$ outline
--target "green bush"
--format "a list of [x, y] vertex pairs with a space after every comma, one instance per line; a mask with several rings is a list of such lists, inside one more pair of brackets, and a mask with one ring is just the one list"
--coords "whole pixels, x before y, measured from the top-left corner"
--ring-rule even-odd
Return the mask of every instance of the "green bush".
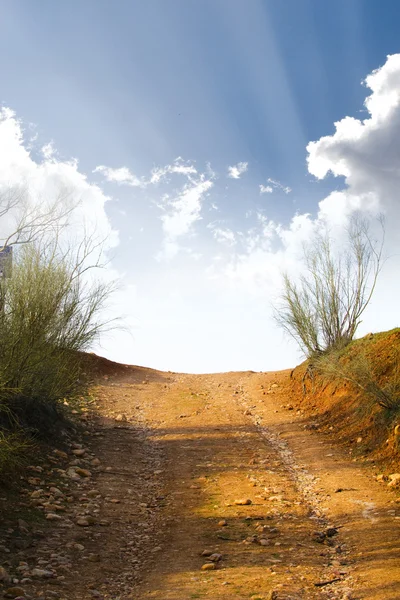
[[89, 257], [70, 250], [63, 253], [57, 242], [47, 243], [35, 243], [22, 246], [15, 252], [12, 277], [0, 280], [0, 401], [11, 409], [22, 402], [53, 403], [78, 391], [80, 385], [81, 359], [80, 351], [87, 350], [104, 326], [99, 319], [100, 312], [110, 292], [110, 285], [89, 281], [87, 264]]

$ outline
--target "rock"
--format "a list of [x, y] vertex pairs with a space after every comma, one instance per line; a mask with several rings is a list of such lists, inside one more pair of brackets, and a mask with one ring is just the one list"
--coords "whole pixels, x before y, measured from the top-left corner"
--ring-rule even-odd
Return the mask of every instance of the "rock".
[[5, 591], [4, 595], [6, 598], [10, 598], [15, 599], [19, 597], [20, 596], [24, 597], [25, 593], [24, 589], [20, 587], [10, 587]]
[[93, 554], [89, 554], [87, 558], [90, 562], [101, 562], [101, 558], [99, 554], [95, 554], [91, 553]]
[[64, 452], [60, 450], [56, 449], [52, 452], [58, 457], [66, 460], [68, 459], [68, 455]]
[[76, 472], [75, 468], [71, 467], [66, 471], [66, 474], [69, 478], [73, 480], [78, 481], [80, 480], [80, 477]]
[[78, 457], [82, 457], [86, 454], [86, 450], [81, 448], [82, 449], [78, 449], [72, 450], [72, 454], [73, 454]]
[[72, 548], [79, 551], [83, 551], [85, 548], [86, 547], [82, 544], [78, 543], [74, 543], [72, 547], [74, 547]]
[[10, 583], [11, 579], [10, 575], [8, 573], [4, 567], [0, 566], [0, 581], [4, 583]]
[[50, 487], [50, 491], [52, 495], [58, 498], [63, 497], [64, 495], [59, 488], [54, 487]]
[[235, 500], [234, 503], [236, 505], [251, 505], [252, 503], [253, 502], [249, 499], [237, 499], [239, 500]]
[[227, 521], [224, 518], [222, 521], [221, 519], [218, 523], [219, 528], [220, 527], [224, 527], [228, 525]]
[[46, 520], [51, 521], [58, 521], [62, 520], [62, 517], [59, 515], [55, 513], [50, 512], [46, 514]]
[[40, 489], [32, 492], [30, 496], [32, 499], [39, 498], [43, 495], [43, 491], [44, 490]]
[[90, 523], [89, 522], [86, 518], [82, 517], [81, 517], [76, 520], [76, 524], [81, 527], [89, 527]]
[[54, 574], [53, 572], [48, 570], [36, 568], [35, 568], [31, 570], [31, 575], [32, 577], [42, 579], [51, 578], [55, 575]]
[[213, 562], [218, 562], [222, 560], [222, 555], [218, 553], [214, 553], [209, 556], [209, 560]]
[[380, 482], [384, 482], [387, 481], [387, 477], [383, 474], [381, 473], [376, 476], [376, 481]]
[[396, 425], [394, 429], [394, 435], [396, 436], [400, 436], [400, 425]]
[[41, 485], [41, 479], [36, 477], [29, 477], [27, 480], [30, 485], [37, 486]]
[[75, 469], [75, 473], [81, 477], [84, 478], [91, 477], [91, 473], [89, 470], [81, 468], [80, 469], [79, 467]]
[[206, 563], [202, 565], [201, 570], [205, 570], [203, 571], [210, 570], [215, 570], [216, 568], [216, 564], [214, 563]]
[[118, 422], [126, 422], [127, 420], [127, 416], [124, 414], [119, 414], [115, 417], [115, 421]]
[[91, 461], [91, 465], [95, 467], [101, 465], [101, 461], [97, 458], [95, 458]]
[[267, 499], [270, 501], [282, 502], [283, 500], [283, 496], [281, 495], [275, 495], [271, 496]]
[[95, 525], [97, 523], [96, 519], [92, 516], [88, 515], [89, 516], [80, 517], [76, 520], [76, 524], [82, 527], [87, 527], [91, 525]]
[[400, 486], [400, 473], [394, 473], [389, 475], [389, 481], [388, 486], [391, 487], [395, 487]]
[[213, 551], [207, 549], [205, 550], [201, 553], [201, 556], [206, 557], [211, 556], [213, 553]]

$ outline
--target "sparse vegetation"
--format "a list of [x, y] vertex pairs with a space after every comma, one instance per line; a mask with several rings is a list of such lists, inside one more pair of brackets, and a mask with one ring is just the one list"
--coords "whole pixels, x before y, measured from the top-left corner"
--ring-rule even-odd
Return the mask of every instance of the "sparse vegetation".
[[[87, 266], [81, 254], [69, 250], [63, 253], [55, 240], [47, 243], [36, 242], [20, 248], [16, 256], [12, 277], [2, 279], [0, 283], [1, 308], [0, 315], [0, 334], [2, 341], [0, 352], [0, 394], [2, 402], [13, 412], [13, 406], [35, 404], [39, 410], [39, 405], [55, 403], [61, 399], [76, 392], [82, 384], [80, 377], [81, 367], [81, 358], [79, 351], [87, 349], [104, 325], [99, 319], [99, 312], [110, 292], [110, 287], [102, 283], [89, 283], [82, 278]], [[85, 260], [89, 256], [85, 250]]]
[[383, 408], [392, 411], [400, 410], [400, 351], [397, 347], [386, 357], [383, 366], [359, 344], [354, 346], [344, 353], [339, 351], [331, 352], [327, 355], [323, 355], [314, 360], [313, 365], [315, 370], [324, 377], [349, 382], [364, 393], [365, 399], [370, 401], [371, 405], [377, 404]]
[[337, 350], [347, 345], [353, 338], [361, 321], [362, 316], [372, 297], [382, 265], [382, 255], [384, 236], [384, 219], [379, 219], [382, 234], [380, 241], [374, 240], [367, 221], [358, 216], [354, 216], [347, 231], [347, 245], [340, 251], [335, 251], [329, 235], [317, 234], [311, 242], [304, 247], [305, 274], [296, 282], [286, 273], [283, 277], [284, 289], [280, 305], [276, 311], [276, 320], [285, 331], [296, 340], [307, 357], [312, 358], [333, 350]]
[[64, 398], [82, 392], [85, 383], [82, 374], [82, 354], [106, 326], [99, 315], [113, 287], [95, 279], [93, 268], [100, 267], [101, 245], [88, 235], [78, 246], [66, 246], [64, 234], [73, 205], [60, 196], [51, 204], [42, 203], [38, 209], [30, 207], [26, 190], [11, 190], [0, 197], [0, 216], [3, 227], [0, 250], [13, 249], [12, 269], [7, 258], [3, 258], [3, 269], [0, 277], [0, 472], [17, 467], [33, 433], [48, 434], [60, 418], [60, 405]]

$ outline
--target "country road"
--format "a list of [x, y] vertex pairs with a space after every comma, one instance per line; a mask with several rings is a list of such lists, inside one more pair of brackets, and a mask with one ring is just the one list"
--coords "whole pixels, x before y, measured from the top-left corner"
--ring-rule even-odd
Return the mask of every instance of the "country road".
[[59, 556], [60, 545], [67, 550], [69, 568], [65, 569], [61, 586], [55, 588], [50, 581], [34, 587], [36, 597], [85, 600], [92, 598], [120, 600], [263, 599], [289, 600], [322, 598], [376, 600], [400, 600], [400, 507], [394, 492], [377, 483], [372, 468], [354, 461], [323, 434], [312, 430], [300, 411], [292, 410], [287, 393], [289, 373], [229, 373], [217, 375], [182, 375], [123, 367], [106, 375], [93, 390], [93, 403], [82, 445], [82, 459], [74, 457], [73, 464], [83, 467], [93, 464], [91, 476], [68, 484], [70, 489], [77, 485], [73, 501], [66, 509], [64, 526], [56, 521], [37, 549], [43, 555]]

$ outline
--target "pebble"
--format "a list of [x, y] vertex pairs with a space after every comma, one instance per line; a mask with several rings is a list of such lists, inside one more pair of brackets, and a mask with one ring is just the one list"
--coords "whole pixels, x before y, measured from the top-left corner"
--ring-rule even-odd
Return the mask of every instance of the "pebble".
[[253, 502], [249, 499], [237, 499], [239, 500], [235, 500], [234, 503], [236, 505], [251, 505], [252, 503]]
[[53, 513], [50, 512], [46, 514], [46, 520], [51, 521], [58, 521], [62, 520], [62, 517], [60, 515]]
[[214, 553], [209, 556], [209, 560], [211, 560], [213, 562], [218, 562], [222, 560], [222, 555], [218, 553]]
[[9, 583], [11, 579], [10, 576], [4, 567], [0, 566], [0, 581], [2, 582]]
[[25, 593], [24, 589], [20, 587], [11, 587], [5, 590], [4, 596], [7, 598], [17, 599], [19, 597], [24, 597]]
[[91, 473], [89, 470], [82, 468], [79, 467], [75, 469], [76, 474], [84, 478], [91, 477]]
[[206, 563], [202, 565], [201, 570], [205, 570], [203, 571], [210, 570], [215, 570], [216, 568], [216, 567], [215, 563], [211, 562], [213, 563]]
[[81, 527], [89, 527], [90, 524], [87, 518], [81, 517], [76, 520], [76, 524]]
[[400, 473], [394, 473], [389, 475], [389, 481], [388, 486], [391, 487], [395, 487], [400, 486]]
[[125, 414], [119, 414], [115, 417], [115, 421], [118, 422], [123, 422], [127, 421], [127, 418]]
[[48, 570], [36, 568], [33, 568], [31, 572], [31, 576], [37, 578], [51, 578], [54, 576], [53, 572]]
[[224, 527], [228, 525], [227, 521], [224, 518], [222, 521], [221, 519], [218, 523], [219, 528], [220, 527]]
[[72, 450], [72, 454], [73, 454], [78, 457], [82, 457], [86, 454], [86, 450], [84, 449], [74, 449], [76, 450]]

